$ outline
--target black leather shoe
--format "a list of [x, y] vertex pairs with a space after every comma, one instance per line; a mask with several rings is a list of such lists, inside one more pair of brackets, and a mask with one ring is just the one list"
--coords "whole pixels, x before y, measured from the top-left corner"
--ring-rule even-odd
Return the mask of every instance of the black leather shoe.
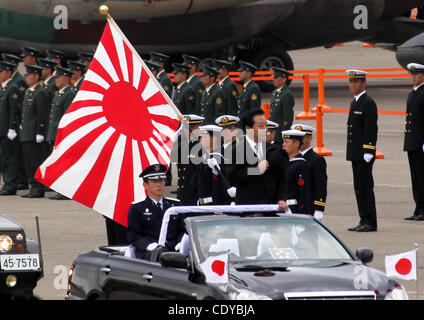
[[370, 232], [377, 231], [377, 229], [378, 228], [374, 227], [371, 226], [366, 224], [362, 226], [356, 231], [361, 232]]
[[424, 221], [424, 214], [420, 214], [422, 215], [415, 216], [415, 220], [422, 221]]
[[405, 217], [404, 220], [408, 220], [408, 221], [412, 220], [416, 220], [417, 215], [411, 215], [413, 216]]
[[37, 193], [30, 193], [32, 192], [25, 194], [20, 197], [27, 198], [43, 198], [44, 196], [44, 195]]
[[359, 223], [358, 225], [354, 227], [348, 228], [348, 231], [358, 231], [358, 229], [362, 227], [361, 223], [360, 225]]
[[0, 190], [0, 195], [16, 195], [16, 191]]
[[56, 195], [49, 197], [48, 198], [48, 199], [55, 200], [71, 200], [65, 196], [60, 194], [56, 194]]
[[29, 189], [29, 186], [26, 184], [18, 184], [17, 186], [17, 190], [25, 190]]

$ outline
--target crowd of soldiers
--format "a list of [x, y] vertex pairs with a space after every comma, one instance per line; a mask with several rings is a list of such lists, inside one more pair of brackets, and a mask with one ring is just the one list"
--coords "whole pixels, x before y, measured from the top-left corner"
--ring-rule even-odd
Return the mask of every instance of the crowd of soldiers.
[[[93, 53], [87, 52], [79, 53], [79, 60], [68, 60], [66, 67], [65, 62], [66, 57], [64, 53], [58, 50], [49, 50], [44, 54], [36, 48], [24, 47], [20, 56], [9, 54], [3, 54], [0, 63], [0, 80], [1, 84], [0, 103], [0, 169], [4, 184], [0, 192], [0, 196], [16, 195], [17, 191], [29, 189], [29, 192], [22, 195], [23, 198], [43, 198], [47, 189], [33, 178], [40, 164], [52, 153], [60, 120], [72, 102], [83, 81], [84, 75], [93, 57]], [[24, 76], [17, 70], [21, 61], [27, 70]], [[69, 199], [59, 193], [48, 199], [61, 200]]]

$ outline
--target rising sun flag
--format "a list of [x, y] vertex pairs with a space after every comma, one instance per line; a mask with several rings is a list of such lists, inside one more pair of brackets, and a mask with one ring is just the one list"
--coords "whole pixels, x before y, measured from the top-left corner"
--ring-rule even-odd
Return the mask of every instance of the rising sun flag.
[[146, 194], [139, 176], [143, 169], [150, 165], [159, 163], [169, 167], [173, 139], [181, 118], [180, 113], [112, 18], [108, 15], [108, 22], [80, 90], [60, 122], [53, 152], [40, 167], [37, 171], [35, 177], [39, 182], [68, 197], [91, 208], [127, 227], [127, 214], [131, 203], [145, 200]]

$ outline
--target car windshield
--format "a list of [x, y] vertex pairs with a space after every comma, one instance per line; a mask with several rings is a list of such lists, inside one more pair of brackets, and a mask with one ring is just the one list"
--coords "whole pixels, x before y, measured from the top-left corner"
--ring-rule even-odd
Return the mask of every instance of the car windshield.
[[231, 263], [240, 262], [275, 262], [283, 260], [289, 263], [311, 260], [352, 260], [351, 256], [339, 242], [326, 230], [314, 220], [271, 218], [239, 218], [235, 219], [212, 221], [200, 221], [196, 222], [199, 244], [200, 257], [202, 261], [208, 257], [229, 252]]

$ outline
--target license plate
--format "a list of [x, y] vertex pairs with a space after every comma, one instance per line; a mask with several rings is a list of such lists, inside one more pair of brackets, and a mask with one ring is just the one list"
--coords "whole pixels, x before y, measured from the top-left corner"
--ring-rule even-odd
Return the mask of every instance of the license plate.
[[40, 268], [39, 254], [17, 254], [15, 255], [0, 255], [0, 270], [36, 270]]

